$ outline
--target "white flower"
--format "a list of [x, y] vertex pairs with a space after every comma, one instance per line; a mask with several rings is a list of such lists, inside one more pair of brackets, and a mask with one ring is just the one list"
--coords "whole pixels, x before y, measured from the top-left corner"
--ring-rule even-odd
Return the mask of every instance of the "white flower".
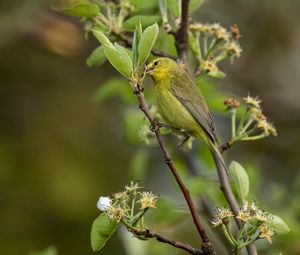
[[111, 203], [111, 199], [108, 197], [103, 197], [101, 195], [97, 203], [97, 208], [101, 211], [106, 211], [110, 205]]

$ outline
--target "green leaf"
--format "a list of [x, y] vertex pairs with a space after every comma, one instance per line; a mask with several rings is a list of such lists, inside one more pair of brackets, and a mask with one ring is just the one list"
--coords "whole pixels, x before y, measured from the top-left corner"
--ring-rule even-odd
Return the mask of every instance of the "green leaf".
[[133, 56], [132, 57], [134, 66], [135, 68], [138, 64], [138, 47], [140, 40], [140, 39], [142, 35], [142, 27], [141, 22], [139, 22], [136, 27], [133, 38], [132, 53]]
[[92, 31], [94, 35], [101, 44], [105, 47], [113, 47], [113, 45], [110, 41], [101, 31], [93, 30]]
[[199, 38], [197, 35], [195, 35], [189, 31], [188, 36], [189, 36], [188, 39], [189, 47], [193, 54], [199, 59], [201, 55], [200, 49]]
[[66, 2], [68, 3], [58, 4], [52, 5], [51, 7], [53, 10], [74, 16], [81, 17], [89, 18], [94, 17], [99, 13], [99, 9], [98, 5], [91, 2], [87, 0], [82, 0], [70, 1], [70, 0]]
[[119, 226], [117, 222], [113, 220], [110, 220], [105, 214], [101, 214], [94, 220], [91, 231], [91, 244], [93, 252], [101, 250], [104, 247], [106, 243], [111, 237], [118, 227]]
[[197, 10], [204, 2], [204, 0], [190, 0], [189, 7], [189, 13], [191, 13]]
[[171, 13], [175, 18], [179, 18], [181, 16], [180, 12], [181, 6], [181, 0], [167, 0], [167, 6]]
[[103, 64], [106, 60], [105, 51], [104, 53], [104, 48], [103, 46], [99, 46], [93, 51], [87, 59], [86, 62], [89, 67], [99, 66]]
[[283, 219], [276, 215], [271, 215], [273, 216], [271, 221], [270, 224], [270, 225], [277, 234], [285, 234], [289, 232], [290, 230], [290, 229], [286, 223], [285, 223]]
[[243, 167], [238, 162], [234, 161], [232, 161], [229, 167], [229, 172], [234, 181], [236, 185], [237, 191], [242, 202], [244, 203], [247, 201], [247, 197], [249, 192], [249, 178], [247, 173]]
[[143, 65], [147, 59], [157, 38], [159, 30], [159, 28], [157, 24], [156, 23], [146, 28], [142, 35], [138, 48], [139, 60], [138, 58], [139, 65]]
[[150, 1], [142, 0], [129, 0], [135, 7], [136, 8], [135, 11], [145, 13], [149, 13], [149, 11], [154, 10], [156, 9], [158, 4], [156, 0], [148, 0]]
[[131, 179], [138, 180], [143, 179], [147, 170], [149, 155], [146, 150], [141, 149], [137, 151], [133, 157], [130, 162], [130, 166], [129, 167], [131, 175]]
[[171, 35], [167, 33], [166, 32], [164, 29], [160, 29], [158, 37], [154, 46], [155, 48], [159, 49], [164, 52], [173, 56], [177, 56], [177, 51], [175, 45], [175, 41], [174, 36]]
[[100, 42], [104, 47], [104, 51], [107, 58], [114, 68], [127, 78], [129, 78], [132, 72], [133, 68], [133, 64], [130, 56], [125, 48], [117, 44], [113, 45], [105, 35], [100, 31], [92, 30], [95, 36]]
[[127, 80], [124, 79], [114, 78], [107, 81], [103, 84], [99, 86], [99, 87], [95, 93], [94, 98], [97, 101], [101, 102], [112, 97], [117, 96], [121, 98], [124, 103], [132, 103], [136, 102], [133, 94], [132, 89], [129, 85]]
[[160, 12], [162, 17], [167, 17], [167, 4], [166, 0], [159, 0], [159, 6]]
[[123, 26], [124, 30], [129, 31], [134, 31], [140, 20], [143, 29], [155, 23], [160, 21], [160, 16], [156, 15], [135, 15], [137, 16], [133, 16], [124, 21]]

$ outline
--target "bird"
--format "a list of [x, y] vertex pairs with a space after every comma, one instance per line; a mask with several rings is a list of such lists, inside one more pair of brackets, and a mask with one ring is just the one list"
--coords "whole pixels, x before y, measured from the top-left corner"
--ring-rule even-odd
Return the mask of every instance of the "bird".
[[182, 66], [172, 59], [165, 57], [159, 57], [149, 63], [146, 68], [146, 74], [150, 75], [154, 82], [154, 98], [158, 112], [167, 126], [172, 128], [172, 129], [184, 131], [189, 135], [197, 138], [207, 144], [213, 154], [222, 164], [227, 173], [228, 173], [226, 165], [220, 152], [213, 119], [209, 111], [208, 106], [198, 87]]

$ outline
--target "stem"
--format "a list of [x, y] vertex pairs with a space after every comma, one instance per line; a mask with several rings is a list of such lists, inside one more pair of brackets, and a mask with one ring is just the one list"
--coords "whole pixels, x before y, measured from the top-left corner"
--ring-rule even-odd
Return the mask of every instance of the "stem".
[[232, 135], [232, 139], [234, 139], [236, 135], [236, 109], [233, 109], [230, 111], [231, 115], [231, 121]]
[[267, 134], [263, 133], [262, 134], [250, 137], [245, 137], [240, 140], [247, 141], [256, 140], [261, 139], [266, 137], [266, 135]]
[[133, 196], [131, 207], [131, 213], [130, 214], [132, 218], [134, 214], [135, 205], [136, 197], [136, 190], [134, 196], [134, 198]]
[[205, 41], [206, 44], [204, 46], [206, 47], [206, 51], [207, 51], [205, 56], [204, 59], [206, 60], [209, 56], [215, 49], [218, 44], [219, 44], [220, 40], [215, 38], [213, 38], [207, 50], [207, 37], [204, 38], [206, 38]]
[[258, 235], [256, 236], [242, 244], [239, 248], [241, 249], [247, 246], [248, 245], [252, 244], [254, 242], [258, 239]]
[[230, 242], [233, 247], [236, 247], [237, 245], [236, 239], [235, 241], [234, 239], [228, 230], [227, 225], [226, 227], [223, 223], [222, 227], [223, 233], [224, 231], [225, 236], [229, 242]]
[[147, 103], [144, 96], [143, 89], [140, 84], [136, 84], [134, 93], [135, 93], [139, 101], [139, 106], [146, 116], [151, 124], [153, 132], [155, 133], [158, 142], [165, 159], [165, 163], [167, 164], [173, 175], [184, 196], [193, 219], [194, 224], [203, 242], [202, 247], [204, 254], [212, 254], [214, 253], [211, 241], [210, 241], [202, 223], [200, 217], [194, 204], [189, 191], [184, 184], [179, 175], [175, 165], [172, 159], [170, 154], [167, 149], [164, 141], [161, 135], [160, 131], [160, 127], [157, 121], [153, 117], [149, 110]]
[[254, 121], [253, 118], [249, 118], [248, 122], [246, 124], [239, 133], [239, 134], [243, 135], [241, 134], [244, 134], [247, 129], [253, 122]]
[[132, 221], [130, 221], [130, 225], [136, 225], [137, 222], [142, 218], [149, 208], [146, 208], [144, 209], [138, 213], [137, 213]]
[[206, 60], [207, 55], [208, 51], [207, 46], [207, 40], [208, 40], [207, 36], [204, 36], [203, 42], [204, 56], [205, 54], [204, 60]]

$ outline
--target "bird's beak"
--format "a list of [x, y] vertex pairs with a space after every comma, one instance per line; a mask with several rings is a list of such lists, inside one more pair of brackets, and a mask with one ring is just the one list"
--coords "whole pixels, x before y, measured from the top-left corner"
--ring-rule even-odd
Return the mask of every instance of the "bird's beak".
[[153, 72], [154, 68], [152, 64], [149, 64], [146, 68], [146, 74], [151, 74]]

